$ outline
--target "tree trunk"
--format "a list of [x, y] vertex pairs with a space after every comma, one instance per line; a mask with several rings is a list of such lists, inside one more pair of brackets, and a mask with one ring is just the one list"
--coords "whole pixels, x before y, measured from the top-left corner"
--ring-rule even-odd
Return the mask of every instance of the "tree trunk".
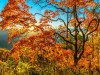
[[[77, 51], [78, 53], [77, 46], [77, 28], [76, 21], [74, 21], [74, 25], [75, 33], [75, 52], [74, 57], [74, 61], [75, 67], [77, 64], [77, 60], [78, 62], [77, 55]], [[73, 8], [74, 15], [74, 19], [76, 19], [77, 15], [76, 10], [76, 4]]]

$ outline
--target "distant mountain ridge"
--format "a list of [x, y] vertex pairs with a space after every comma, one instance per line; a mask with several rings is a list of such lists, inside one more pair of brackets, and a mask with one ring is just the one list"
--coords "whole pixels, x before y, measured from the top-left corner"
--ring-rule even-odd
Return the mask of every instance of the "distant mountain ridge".
[[[6, 29], [2, 31], [1, 30], [0, 28], [0, 48], [5, 48], [9, 50], [11, 50], [13, 46], [12, 42], [14, 41], [20, 40], [16, 38], [17, 39], [11, 40], [13, 41], [10, 43], [8, 43], [8, 38], [9, 34], [7, 33], [8, 29]], [[36, 32], [32, 32], [28, 33], [26, 37], [28, 37], [32, 35], [36, 35], [38, 33]]]
[[2, 31], [1, 30], [0, 28], [0, 48], [5, 48], [9, 50], [12, 49], [12, 43], [8, 43], [8, 34], [7, 31], [9, 30], [6, 29]]
[[[5, 48], [9, 50], [11, 50], [13, 46], [12, 42], [10, 43], [8, 43], [8, 35], [10, 34], [7, 33], [8, 29], [6, 29], [2, 31], [1, 30], [0, 28], [0, 48]], [[36, 35], [38, 33], [36, 32], [29, 32], [26, 37], [28, 37], [32, 35]], [[56, 32], [59, 32], [58, 28], [57, 30], [56, 28]], [[71, 31], [73, 31], [72, 27], [71, 29], [70, 27]]]

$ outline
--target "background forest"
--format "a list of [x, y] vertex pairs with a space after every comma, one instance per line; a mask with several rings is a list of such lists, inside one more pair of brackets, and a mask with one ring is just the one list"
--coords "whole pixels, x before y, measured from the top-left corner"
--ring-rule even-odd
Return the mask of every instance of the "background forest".
[[[0, 75], [100, 75], [100, 1], [98, 0], [6, 0], [3, 2], [7, 1], [5, 5], [5, 6], [1, 4], [0, 13], [0, 29], [1, 27], [0, 36]], [[0, 0], [0, 3], [3, 3], [2, 0]], [[1, 10], [2, 6], [4, 8]]]

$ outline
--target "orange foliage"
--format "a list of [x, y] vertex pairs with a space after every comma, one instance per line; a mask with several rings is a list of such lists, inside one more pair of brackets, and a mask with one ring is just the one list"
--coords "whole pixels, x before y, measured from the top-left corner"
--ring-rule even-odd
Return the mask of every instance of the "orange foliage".
[[[25, 0], [8, 0], [8, 2], [5, 7], [2, 11], [0, 15], [0, 16], [2, 19], [2, 21], [0, 21], [0, 27], [2, 27], [2, 30], [7, 29], [5, 28], [10, 27], [9, 32], [8, 30], [9, 34], [8, 40], [10, 40], [14, 38], [18, 37], [22, 34], [30, 32], [28, 31], [40, 32], [36, 34], [38, 35], [33, 35], [26, 38], [24, 37], [21, 38], [17, 43], [13, 44], [13, 50], [12, 48], [10, 52], [14, 57], [15, 61], [17, 61], [21, 58], [18, 56], [22, 55], [26, 57], [30, 57], [31, 58], [30, 62], [35, 63], [33, 62], [37, 61], [37, 55], [42, 55], [43, 53], [44, 58], [50, 58], [52, 64], [53, 59], [58, 65], [61, 64], [73, 67], [74, 65], [74, 50], [68, 49], [67, 50], [62, 47], [66, 47], [66, 45], [61, 43], [57, 43], [57, 39], [55, 37], [54, 33], [56, 30], [52, 28], [52, 26], [47, 23], [52, 22], [51, 19], [56, 17], [56, 16], [60, 15], [60, 11], [45, 10], [44, 15], [46, 17], [42, 17], [39, 22], [40, 24], [41, 25], [36, 25], [37, 22], [31, 13], [29, 13], [29, 6], [25, 4]], [[75, 6], [79, 9], [84, 8], [83, 14], [87, 14], [85, 21], [83, 17], [77, 19], [76, 17], [72, 17], [69, 23], [70, 23], [70, 25], [74, 27], [75, 24], [82, 23], [79, 25], [86, 29], [89, 27], [85, 26], [87, 27], [84, 26], [92, 21], [92, 24], [91, 22], [89, 29], [90, 31], [94, 29], [95, 28], [93, 28], [96, 23], [95, 19], [93, 22], [92, 20], [96, 18], [94, 17], [98, 17], [96, 15], [92, 14], [91, 13], [87, 8], [89, 5], [91, 8], [91, 5], [95, 6], [99, 5], [95, 2], [92, 2], [95, 0], [65, 0], [63, 1], [61, 0], [58, 2], [54, 0], [52, 0], [48, 3], [52, 3], [57, 4], [57, 5], [59, 8], [63, 7], [68, 8], [72, 8]], [[89, 68], [88, 67], [89, 62], [86, 60], [80, 59], [78, 63], [78, 64], [80, 67], [84, 66], [85, 68]], [[86, 42], [85, 47], [85, 49], [83, 54], [83, 58], [84, 57], [91, 53], [92, 51], [90, 47], [89, 47]], [[64, 34], [60, 34], [61, 36], [68, 33], [63, 33], [67, 26], [65, 26], [59, 25], [59, 28], [57, 29], [61, 30], [60, 32]], [[67, 41], [71, 39], [72, 38], [65, 38], [65, 41]], [[78, 46], [81, 42], [82, 41], [78, 40], [77, 42]], [[21, 28], [16, 28], [18, 24], [19, 26], [20, 24]], [[70, 13], [76, 13], [76, 11], [74, 10]], [[64, 12], [66, 11], [64, 9], [60, 9]], [[31, 27], [33, 27], [33, 30], [30, 30]], [[76, 45], [74, 43], [74, 42], [70, 44]], [[84, 22], [78, 22], [78, 20]], [[24, 52], [26, 49], [27, 53]], [[76, 28], [80, 27], [78, 26], [78, 24]]]

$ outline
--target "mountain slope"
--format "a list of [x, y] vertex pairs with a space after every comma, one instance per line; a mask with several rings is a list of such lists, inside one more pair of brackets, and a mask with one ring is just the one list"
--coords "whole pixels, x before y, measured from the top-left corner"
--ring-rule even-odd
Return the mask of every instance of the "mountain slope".
[[1, 28], [0, 31], [0, 48], [5, 48], [9, 50], [12, 48], [12, 43], [9, 44], [7, 38], [8, 40], [8, 35], [7, 30], [1, 31]]

